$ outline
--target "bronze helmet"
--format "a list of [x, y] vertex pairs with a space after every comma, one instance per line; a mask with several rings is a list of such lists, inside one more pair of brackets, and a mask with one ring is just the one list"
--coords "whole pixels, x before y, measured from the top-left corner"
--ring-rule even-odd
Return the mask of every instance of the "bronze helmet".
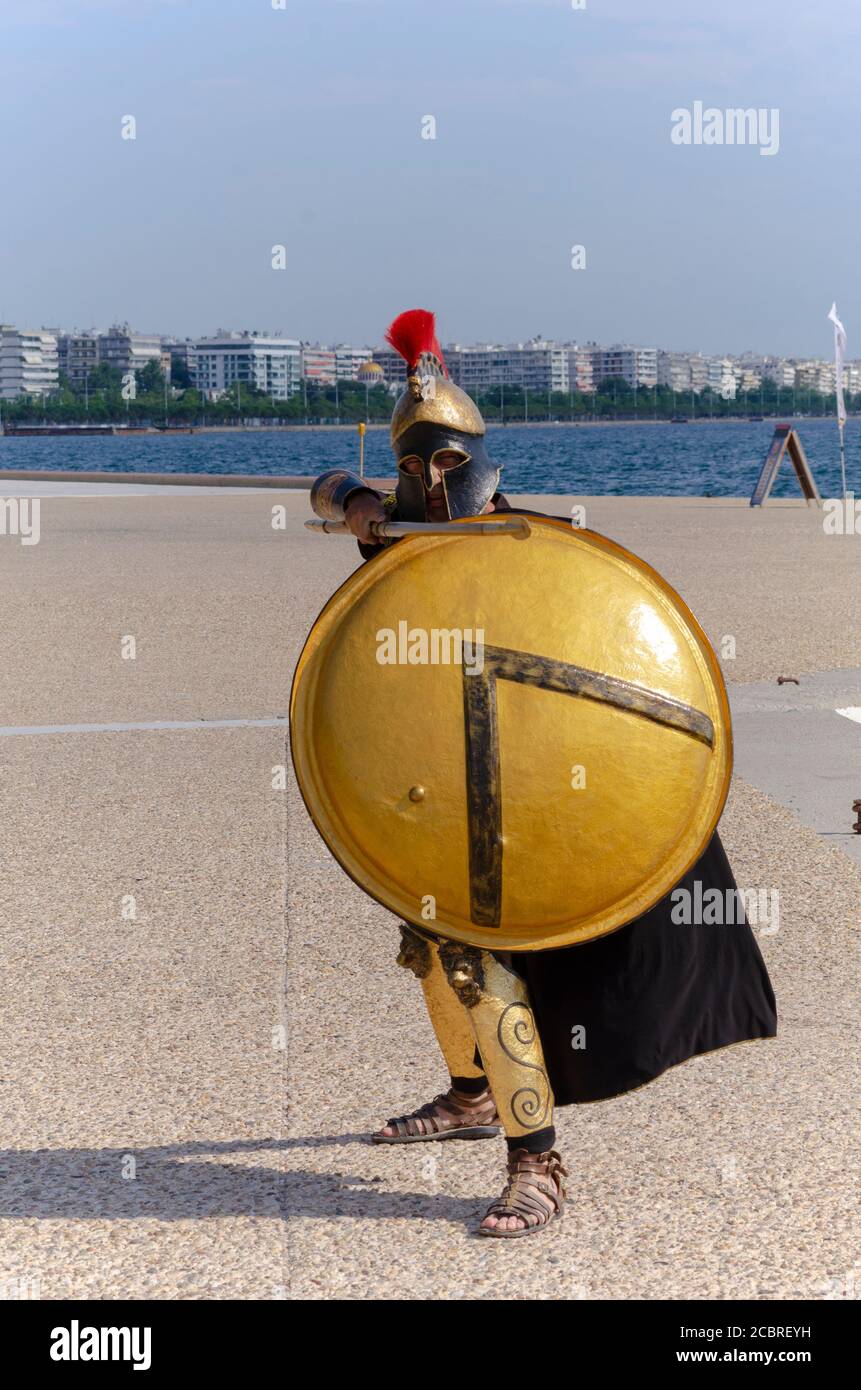
[[[446, 450], [461, 454], [464, 461], [442, 472], [442, 484], [449, 518], [479, 515], [497, 490], [500, 468], [489, 459], [485, 446], [486, 424], [473, 400], [450, 380], [436, 336], [434, 314], [418, 308], [401, 314], [389, 327], [385, 339], [406, 360], [409, 369], [406, 387], [395, 405], [391, 426], [391, 443], [399, 464], [396, 491], [398, 518], [408, 521], [427, 520], [427, 495], [433, 483], [430, 467], [435, 454]], [[421, 473], [406, 472], [401, 464], [408, 458], [422, 460]]]

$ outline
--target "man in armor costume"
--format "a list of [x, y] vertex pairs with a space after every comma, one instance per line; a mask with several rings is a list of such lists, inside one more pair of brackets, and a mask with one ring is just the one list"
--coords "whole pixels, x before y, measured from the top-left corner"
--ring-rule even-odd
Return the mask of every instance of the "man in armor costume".
[[[503, 952], [462, 944], [415, 925], [403, 924], [398, 962], [417, 976], [450, 1079], [448, 1089], [410, 1114], [390, 1119], [372, 1138], [379, 1144], [399, 1144], [506, 1135], [509, 1174], [501, 1197], [491, 1204], [479, 1230], [483, 1236], [518, 1237], [539, 1231], [563, 1211], [566, 1170], [555, 1147], [554, 1106], [608, 1099], [640, 1086], [689, 1057], [740, 1041], [776, 1035], [775, 999], [757, 943], [745, 918], [712, 928], [681, 926], [671, 917], [673, 895], [681, 888], [702, 899], [710, 890], [731, 894], [736, 884], [716, 831], [697, 861], [675, 887], [646, 912], [610, 933], [568, 948]], [[408, 384], [395, 406], [390, 437], [398, 465], [396, 491], [384, 497], [346, 470], [330, 470], [315, 481], [311, 497], [313, 511], [329, 522], [345, 521], [368, 561], [386, 547], [374, 526], [384, 521], [437, 522], [513, 510], [498, 489], [499, 471], [485, 448], [485, 424], [473, 400], [448, 379], [430, 312], [414, 309], [395, 319], [386, 338], [408, 363]], [[572, 1044], [572, 1019], [585, 1030], [589, 1047], [578, 1051]]]

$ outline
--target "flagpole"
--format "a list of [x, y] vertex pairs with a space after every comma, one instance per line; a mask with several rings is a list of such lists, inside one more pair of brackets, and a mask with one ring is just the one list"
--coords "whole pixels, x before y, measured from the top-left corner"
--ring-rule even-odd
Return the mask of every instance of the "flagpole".
[[842, 497], [845, 509], [847, 501], [844, 430], [846, 415], [843, 394], [843, 366], [846, 343], [846, 333], [843, 325], [838, 316], [835, 301], [827, 317], [834, 326], [835, 344], [835, 395], [837, 419], [839, 432], [841, 471]]
[[845, 506], [847, 499], [847, 491], [845, 461], [844, 430], [844, 423], [842, 419], [838, 421], [839, 429], [840, 452], [842, 491], [843, 501]]

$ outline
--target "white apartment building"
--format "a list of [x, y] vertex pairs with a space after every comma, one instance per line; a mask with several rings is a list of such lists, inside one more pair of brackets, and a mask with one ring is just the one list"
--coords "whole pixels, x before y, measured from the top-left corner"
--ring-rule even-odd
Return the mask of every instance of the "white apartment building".
[[774, 382], [778, 389], [795, 387], [796, 381], [796, 368], [793, 362], [780, 358], [769, 358], [764, 362], [762, 373], [765, 379]]
[[799, 389], [829, 394], [835, 390], [835, 363], [813, 360], [796, 363], [795, 386]]
[[307, 382], [315, 382], [320, 385], [334, 385], [337, 375], [337, 358], [334, 350], [317, 345], [303, 344], [301, 355], [301, 369], [303, 379]]
[[728, 400], [735, 399], [736, 393], [736, 384], [732, 360], [728, 358], [709, 358], [708, 363], [708, 385], [712, 392], [719, 395]]
[[584, 394], [595, 393], [595, 384], [593, 368], [593, 359], [594, 345], [582, 346], [568, 344], [565, 348], [568, 362], [568, 373], [569, 389]]
[[360, 368], [371, 360], [374, 355], [371, 347], [355, 347], [344, 344], [335, 346], [336, 373], [339, 380], [357, 380]]
[[691, 389], [695, 394], [700, 394], [709, 386], [709, 360], [697, 352], [690, 356], [689, 361], [690, 365]]
[[450, 345], [444, 349], [444, 357], [452, 380], [468, 393], [503, 386], [539, 391], [569, 392], [569, 361], [567, 348], [544, 340], [533, 340], [525, 344], [473, 346]]
[[179, 365], [184, 368], [191, 380], [194, 381], [196, 368], [196, 348], [193, 340], [187, 339], [181, 341], [171, 338], [162, 338], [162, 353], [168, 355], [171, 374], [173, 374], [175, 366]]
[[762, 369], [749, 367], [736, 363], [734, 367], [734, 375], [737, 391], [744, 393], [759, 390], [763, 382]]
[[677, 392], [691, 391], [691, 368], [689, 354], [662, 350], [658, 350], [656, 360], [656, 374], [657, 384]]
[[640, 386], [653, 387], [657, 382], [657, 349], [636, 347], [629, 345], [615, 345], [608, 348], [593, 348], [593, 374], [596, 385], [607, 379], [621, 379], [630, 387]]
[[20, 329], [10, 325], [0, 325], [0, 398], [11, 400], [23, 395], [38, 396], [57, 390], [59, 383], [59, 361], [57, 336], [49, 331]]
[[58, 349], [59, 371], [66, 378], [73, 389], [83, 389], [89, 376], [99, 365], [101, 358], [101, 340], [97, 331], [91, 330], [83, 333], [62, 334], [58, 335]]
[[822, 363], [818, 373], [818, 390], [824, 394], [829, 394], [835, 391], [836, 383], [836, 366], [834, 362]]
[[112, 326], [107, 332], [100, 335], [100, 361], [125, 374], [131, 371], [136, 373], [143, 369], [149, 362], [154, 361], [160, 366], [162, 357], [162, 341], [159, 335], [140, 334], [131, 330], [127, 324]]
[[244, 384], [253, 385], [274, 399], [288, 399], [301, 389], [302, 349], [299, 340], [248, 333], [218, 333], [214, 338], [197, 340], [195, 344], [195, 386], [213, 398]]
[[844, 364], [843, 379], [843, 385], [844, 391], [855, 394], [861, 391], [861, 367], [856, 363]]
[[[452, 381], [470, 394], [499, 386], [540, 391], [568, 392], [569, 388], [569, 358], [570, 348], [541, 340], [534, 340], [525, 344], [501, 345], [490, 344], [463, 346], [456, 343], [443, 347], [444, 360]], [[403, 359], [391, 349], [375, 349], [371, 357], [382, 369], [385, 381], [390, 386], [401, 386], [406, 384], [407, 366]], [[591, 353], [580, 364], [581, 376], [591, 385]]]
[[322, 347], [318, 345], [302, 344], [302, 376], [307, 381], [317, 381], [321, 384], [333, 385], [335, 381], [358, 381], [360, 369], [374, 358], [371, 347], [355, 347], [345, 344], [338, 345], [333, 348]]
[[657, 381], [659, 385], [679, 393], [693, 393], [698, 396], [708, 389], [726, 399], [733, 399], [736, 394], [736, 380], [733, 361], [728, 358], [707, 357], [699, 353], [688, 353], [659, 350], [657, 354]]

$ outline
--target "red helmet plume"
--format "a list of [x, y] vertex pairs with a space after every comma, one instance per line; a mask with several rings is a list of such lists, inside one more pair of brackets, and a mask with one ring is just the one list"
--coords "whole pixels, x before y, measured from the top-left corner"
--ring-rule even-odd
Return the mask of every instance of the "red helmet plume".
[[423, 354], [430, 354], [437, 359], [444, 375], [448, 376], [441, 350], [436, 335], [434, 313], [423, 309], [415, 309], [401, 313], [392, 323], [385, 334], [385, 339], [406, 361], [410, 372], [415, 369]]

